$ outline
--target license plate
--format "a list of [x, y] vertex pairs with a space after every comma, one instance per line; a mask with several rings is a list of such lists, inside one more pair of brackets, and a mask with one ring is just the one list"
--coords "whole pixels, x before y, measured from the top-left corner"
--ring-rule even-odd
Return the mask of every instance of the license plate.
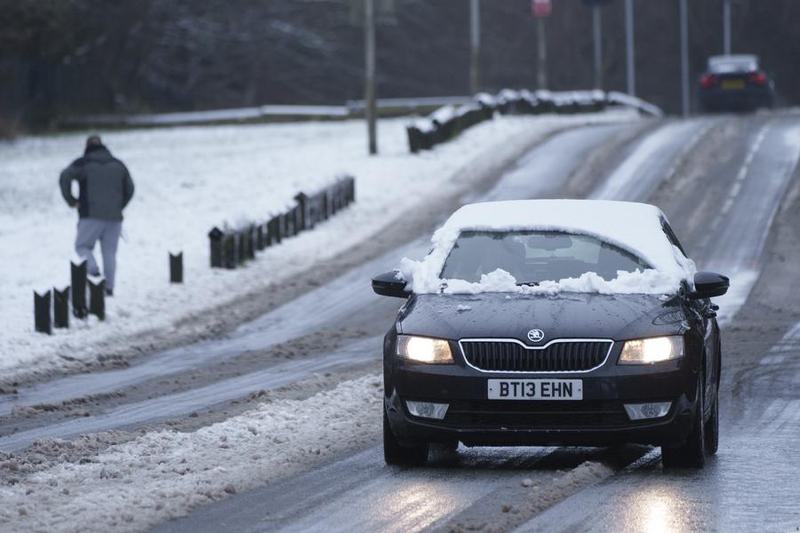
[[744, 89], [745, 85], [744, 80], [723, 80], [720, 87], [724, 90], [740, 90]]
[[488, 399], [493, 400], [582, 400], [583, 396], [582, 385], [582, 380], [544, 379], [520, 379], [516, 380], [502, 379], [489, 379], [488, 384]]

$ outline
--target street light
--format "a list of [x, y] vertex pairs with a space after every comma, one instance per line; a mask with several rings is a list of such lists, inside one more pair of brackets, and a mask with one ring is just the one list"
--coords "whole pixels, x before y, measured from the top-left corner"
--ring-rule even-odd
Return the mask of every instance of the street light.
[[472, 94], [477, 94], [480, 89], [480, 0], [470, 0], [470, 48], [471, 52], [470, 69], [470, 89]]
[[602, 39], [602, 27], [601, 6], [608, 4], [613, 0], [583, 0], [584, 3], [592, 9], [593, 42], [594, 60], [594, 87], [601, 90], [603, 86], [603, 62]]
[[689, 71], [688, 12], [687, 0], [679, 0], [680, 22], [681, 61], [682, 91], [682, 108], [683, 116], [688, 117], [690, 110], [690, 90]]
[[731, 0], [724, 0], [723, 7], [723, 50], [725, 55], [731, 55]]
[[365, 112], [367, 121], [368, 137], [368, 145], [369, 155], [377, 155], [376, 107], [375, 70], [375, 11], [374, 0], [365, 0]]
[[633, 0], [625, 0], [626, 43], [627, 88], [628, 95], [636, 96], [635, 77], [634, 29], [634, 7]]

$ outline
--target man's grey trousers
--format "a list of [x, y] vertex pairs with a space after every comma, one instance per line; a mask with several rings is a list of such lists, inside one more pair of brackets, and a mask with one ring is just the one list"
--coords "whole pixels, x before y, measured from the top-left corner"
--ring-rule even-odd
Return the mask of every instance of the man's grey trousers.
[[121, 232], [122, 222], [118, 221], [89, 218], [80, 218], [78, 224], [75, 248], [78, 255], [87, 261], [87, 270], [90, 275], [99, 275], [100, 271], [94, 257], [93, 252], [96, 242], [100, 241], [101, 250], [103, 261], [103, 272], [107, 289], [113, 290], [114, 286], [116, 270], [116, 255], [118, 243]]

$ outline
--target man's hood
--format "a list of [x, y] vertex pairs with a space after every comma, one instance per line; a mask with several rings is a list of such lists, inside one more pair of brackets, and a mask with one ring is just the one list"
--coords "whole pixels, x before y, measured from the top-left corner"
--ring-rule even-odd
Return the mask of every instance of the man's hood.
[[95, 146], [90, 146], [85, 149], [84, 159], [88, 160], [99, 161], [104, 161], [114, 159], [107, 147], [103, 145], [93, 145]]
[[[444, 338], [454, 340], [469, 338], [513, 338], [532, 345], [542, 345], [554, 339], [575, 338], [597, 338], [621, 340], [651, 336], [682, 333], [686, 327], [686, 311], [678, 298], [665, 299], [659, 296], [638, 294], [608, 295], [585, 293], [563, 293], [553, 296], [529, 296], [499, 293], [484, 293], [477, 295], [444, 295], [430, 294], [414, 295], [399, 313], [399, 328], [401, 333]], [[535, 344], [529, 341], [527, 335], [533, 329], [541, 330], [545, 336]]]

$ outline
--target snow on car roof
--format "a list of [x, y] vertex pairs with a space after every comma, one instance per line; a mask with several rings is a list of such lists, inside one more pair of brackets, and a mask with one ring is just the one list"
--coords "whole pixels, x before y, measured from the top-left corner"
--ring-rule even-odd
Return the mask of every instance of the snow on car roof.
[[708, 59], [709, 70], [718, 73], [758, 70], [758, 56], [752, 55], [743, 55], [729, 55], [713, 56]]
[[421, 263], [404, 259], [401, 274], [411, 282], [414, 292], [435, 292], [441, 281], [438, 276], [450, 250], [462, 231], [509, 231], [518, 230], [559, 231], [568, 233], [589, 235], [624, 249], [642, 258], [653, 267], [653, 271], [646, 272], [639, 283], [628, 276], [624, 281], [624, 287], [606, 284], [598, 290], [598, 281], [594, 278], [583, 283], [566, 283], [559, 287], [547, 286], [548, 292], [561, 288], [579, 292], [633, 292], [660, 293], [675, 291], [683, 280], [691, 281], [695, 268], [693, 262], [685, 257], [682, 252], [669, 241], [662, 228], [663, 212], [653, 205], [630, 202], [591, 200], [516, 200], [468, 204], [455, 211], [440, 229], [433, 234], [433, 250]]

